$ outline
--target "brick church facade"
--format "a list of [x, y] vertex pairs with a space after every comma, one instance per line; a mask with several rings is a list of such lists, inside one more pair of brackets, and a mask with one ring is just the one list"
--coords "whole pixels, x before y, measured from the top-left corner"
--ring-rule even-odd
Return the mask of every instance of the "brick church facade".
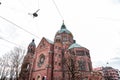
[[[92, 64], [90, 54], [88, 49], [77, 44], [73, 38], [73, 36], [71, 32], [67, 29], [64, 23], [63, 23], [61, 27], [57, 32], [55, 35], [54, 41], [53, 42], [44, 37], [42, 39], [38, 45], [37, 48], [34, 42], [34, 40], [29, 44], [27, 53], [25, 57], [24, 58], [20, 73], [19, 80], [81, 80], [85, 79], [90, 80], [90, 74], [92, 71]], [[97, 80], [99, 80], [98, 78]]]

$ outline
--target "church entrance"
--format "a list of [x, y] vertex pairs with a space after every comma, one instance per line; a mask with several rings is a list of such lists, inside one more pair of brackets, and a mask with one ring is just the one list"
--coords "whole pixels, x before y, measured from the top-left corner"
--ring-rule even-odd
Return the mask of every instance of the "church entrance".
[[40, 75], [38, 75], [37, 78], [37, 80], [42, 80]]

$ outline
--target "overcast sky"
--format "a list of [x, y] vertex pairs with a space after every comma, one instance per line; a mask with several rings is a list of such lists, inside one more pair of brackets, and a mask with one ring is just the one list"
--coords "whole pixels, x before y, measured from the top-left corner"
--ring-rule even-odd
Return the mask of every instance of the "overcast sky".
[[[32, 41], [33, 37], [37, 46], [43, 36], [53, 41], [56, 33], [60, 28], [62, 24], [62, 20], [64, 19], [65, 24], [67, 28], [67, 29], [71, 31], [77, 43], [89, 49], [90, 51], [93, 67], [107, 66], [111, 66], [115, 68], [120, 69], [120, 0], [54, 0], [61, 14], [61, 16], [58, 12], [53, 2], [53, 0], [0, 0], [1, 3], [0, 8], [0, 56], [10, 51], [14, 47], [19, 45], [27, 49], [28, 44]], [[36, 37], [28, 33], [5, 20], [6, 19], [16, 24], [26, 30], [39, 37], [39, 38]], [[38, 13], [38, 17], [34, 18], [31, 14], [38, 10], [39, 9]], [[14, 43], [15, 44], [12, 44], [4, 40], [7, 40]], [[105, 63], [109, 62], [109, 64]]]

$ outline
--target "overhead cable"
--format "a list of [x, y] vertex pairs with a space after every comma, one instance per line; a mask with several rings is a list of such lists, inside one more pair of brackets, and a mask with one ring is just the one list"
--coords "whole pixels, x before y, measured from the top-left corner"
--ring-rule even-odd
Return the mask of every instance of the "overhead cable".
[[62, 19], [63, 21], [64, 19], [57, 5], [54, 0], [51, 1], [54, 3], [54, 4], [58, 12]]
[[[18, 44], [15, 43], [8, 40], [1, 37], [0, 38], [1, 39], [14, 45], [18, 45]], [[21, 45], [19, 45], [19, 46], [20, 46]]]
[[18, 25], [7, 19], [1, 16], [0, 17], [1, 18], [10, 23], [14, 25], [18, 28], [34, 36], [37, 38], [39, 38], [39, 37], [28, 31]]

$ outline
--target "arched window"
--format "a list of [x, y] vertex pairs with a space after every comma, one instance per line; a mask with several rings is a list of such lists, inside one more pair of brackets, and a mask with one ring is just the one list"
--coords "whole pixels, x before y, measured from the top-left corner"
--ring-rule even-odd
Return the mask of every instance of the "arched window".
[[89, 71], [92, 71], [91, 65], [88, 61], [88, 67]]
[[86, 62], [84, 60], [80, 60], [79, 62], [78, 60], [79, 70], [86, 70], [86, 64], [85, 66]]
[[85, 56], [85, 55], [84, 51], [77, 50], [76, 53], [77, 56]]
[[61, 42], [61, 36], [59, 35], [57, 35], [55, 41], [56, 42]]
[[67, 36], [63, 36], [63, 41], [66, 42], [67, 40]]
[[86, 55], [90, 58], [90, 54], [87, 52], [86, 51]]
[[30, 68], [30, 64], [28, 63], [24, 63], [22, 68], [26, 71], [28, 71]]

